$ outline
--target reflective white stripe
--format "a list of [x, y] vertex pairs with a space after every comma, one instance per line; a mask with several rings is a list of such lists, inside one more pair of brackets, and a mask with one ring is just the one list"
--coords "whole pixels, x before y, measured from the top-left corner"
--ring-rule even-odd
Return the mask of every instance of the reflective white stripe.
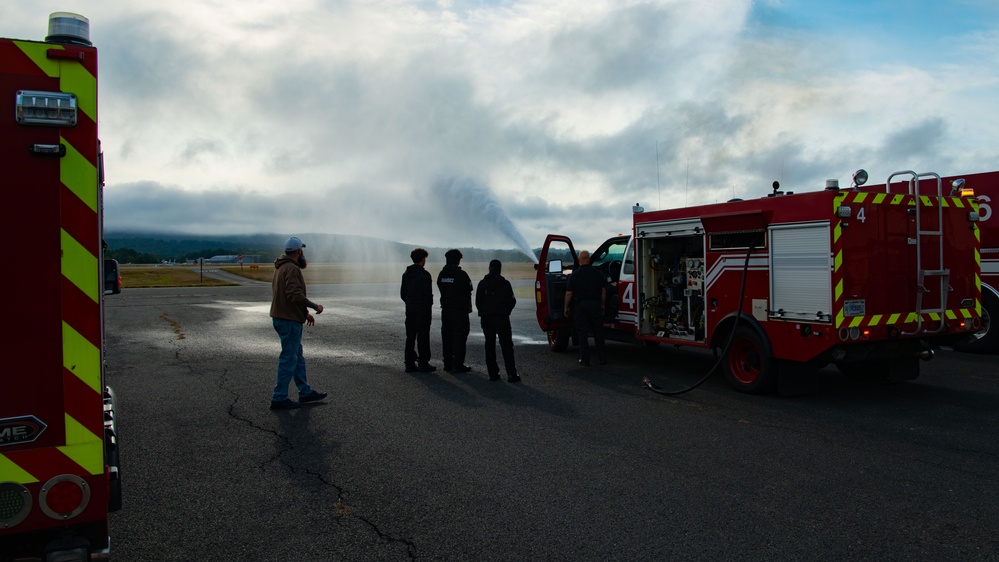
[[[741, 272], [746, 263], [745, 254], [739, 255], [738, 254], [720, 256], [718, 260], [711, 266], [705, 277], [705, 290], [710, 289], [724, 271], [734, 269]], [[749, 270], [758, 271], [765, 271], [769, 268], [768, 258], [765, 254], [761, 256], [751, 256], [749, 262]]]
[[619, 312], [616, 317], [615, 321], [628, 323], [635, 324], [638, 316], [637, 313], [628, 312], [622, 313]]

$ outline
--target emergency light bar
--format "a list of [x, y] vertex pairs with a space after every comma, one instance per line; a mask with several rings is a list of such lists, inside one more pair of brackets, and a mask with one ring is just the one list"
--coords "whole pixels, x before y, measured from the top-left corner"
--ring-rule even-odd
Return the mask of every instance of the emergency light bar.
[[88, 18], [78, 14], [67, 12], [56, 12], [49, 15], [49, 35], [44, 39], [48, 42], [70, 44], [84, 45], [88, 46], [92, 45], [90, 38], [90, 30]]
[[77, 123], [77, 99], [76, 95], [68, 93], [21, 90], [16, 93], [15, 108], [15, 114], [16, 122], [21, 125], [33, 125], [67, 127], [74, 127]]

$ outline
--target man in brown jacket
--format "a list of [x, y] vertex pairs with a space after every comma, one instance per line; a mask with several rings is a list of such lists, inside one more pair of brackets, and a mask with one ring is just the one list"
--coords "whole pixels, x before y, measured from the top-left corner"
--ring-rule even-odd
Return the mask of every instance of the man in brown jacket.
[[[290, 237], [285, 244], [285, 254], [275, 261], [275, 272], [272, 283], [272, 302], [270, 313], [274, 327], [280, 337], [281, 345], [276, 381], [270, 408], [274, 410], [299, 408], [301, 403], [323, 400], [328, 393], [316, 391], [308, 383], [302, 345], [303, 324], [314, 325], [315, 319], [307, 310], [312, 307], [319, 315], [324, 308], [308, 299], [306, 295], [306, 285], [302, 271], [307, 265], [303, 250], [305, 244], [297, 237]], [[288, 395], [289, 384], [293, 378], [299, 392], [299, 401], [291, 400]]]

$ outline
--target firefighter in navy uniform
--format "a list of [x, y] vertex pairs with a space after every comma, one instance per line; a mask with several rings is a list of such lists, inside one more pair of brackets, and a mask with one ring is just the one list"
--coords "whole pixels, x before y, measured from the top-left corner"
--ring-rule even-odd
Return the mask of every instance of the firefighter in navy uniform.
[[607, 281], [605, 275], [590, 265], [590, 252], [583, 250], [578, 255], [579, 266], [569, 277], [565, 298], [564, 313], [568, 316], [573, 316], [579, 342], [580, 354], [579, 363], [584, 366], [590, 366], [590, 353], [588, 337], [593, 336], [599, 361], [603, 366], [607, 361], [602, 330], [602, 318], [605, 310]]
[[404, 358], [406, 372], [435, 372], [437, 368], [429, 363], [431, 354], [429, 342], [433, 300], [433, 283], [431, 275], [425, 268], [428, 252], [422, 248], [417, 248], [411, 252], [412, 263], [402, 275], [400, 295], [406, 306], [406, 334]]
[[437, 277], [437, 285], [440, 292], [442, 315], [441, 335], [443, 342], [443, 356], [444, 370], [451, 373], [466, 373], [472, 369], [465, 365], [466, 343], [470, 329], [469, 316], [472, 310], [472, 283], [467, 273], [460, 268], [461, 252], [455, 248], [445, 252], [446, 264]]
[[509, 281], [501, 275], [501, 260], [492, 260], [489, 264], [489, 272], [477, 285], [475, 302], [485, 339], [485, 357], [490, 381], [500, 380], [498, 363], [496, 356], [496, 341], [498, 337], [504, 361], [508, 382], [518, 382], [522, 379], [518, 376], [515, 363], [510, 315], [516, 304], [516, 299]]

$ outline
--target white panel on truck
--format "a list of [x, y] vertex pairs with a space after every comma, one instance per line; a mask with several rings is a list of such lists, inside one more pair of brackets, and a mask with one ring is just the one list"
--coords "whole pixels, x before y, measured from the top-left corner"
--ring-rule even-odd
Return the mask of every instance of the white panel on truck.
[[824, 322], [831, 322], [832, 302], [831, 269], [830, 226], [828, 222], [770, 226], [771, 308], [769, 316], [774, 319], [778, 318]]

